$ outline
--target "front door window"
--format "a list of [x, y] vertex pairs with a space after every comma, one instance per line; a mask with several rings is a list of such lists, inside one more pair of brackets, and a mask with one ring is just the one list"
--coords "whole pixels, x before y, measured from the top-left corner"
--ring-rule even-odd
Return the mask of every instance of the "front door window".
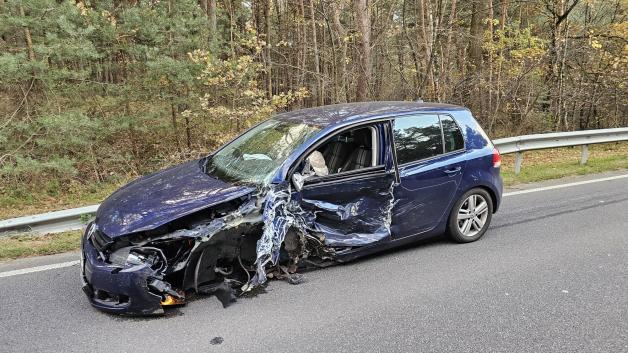
[[342, 131], [332, 135], [305, 157], [297, 171], [304, 181], [303, 187], [294, 195], [305, 213], [315, 216], [309, 222], [308, 226], [321, 237], [326, 245], [334, 247], [350, 247], [367, 245], [390, 238], [390, 213], [393, 203], [393, 193], [394, 173], [387, 171], [380, 157], [382, 145], [378, 137], [385, 131], [385, 123], [377, 123]]
[[[306, 160], [309, 164], [318, 163], [320, 171], [326, 169], [328, 175], [343, 173], [376, 166], [378, 161], [376, 129], [372, 126], [365, 126], [341, 132], [333, 136], [311, 153]], [[324, 161], [324, 166], [320, 165]], [[305, 170], [306, 173], [311, 171]], [[316, 176], [321, 176], [320, 173]]]

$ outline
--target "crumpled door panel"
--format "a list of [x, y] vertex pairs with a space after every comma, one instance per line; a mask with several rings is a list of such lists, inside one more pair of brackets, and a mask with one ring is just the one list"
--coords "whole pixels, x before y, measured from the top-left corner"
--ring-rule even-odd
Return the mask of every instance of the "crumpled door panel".
[[304, 187], [300, 194], [300, 205], [304, 211], [315, 215], [311, 229], [324, 235], [324, 241], [326, 245], [336, 247], [349, 247], [366, 245], [390, 238], [390, 213], [394, 199], [392, 188], [394, 180], [392, 175], [383, 171], [361, 178], [354, 178], [327, 183], [321, 186], [312, 185]]

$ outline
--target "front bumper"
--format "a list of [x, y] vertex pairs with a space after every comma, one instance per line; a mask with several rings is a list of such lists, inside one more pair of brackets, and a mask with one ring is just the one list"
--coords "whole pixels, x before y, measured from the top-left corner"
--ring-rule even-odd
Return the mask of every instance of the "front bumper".
[[84, 235], [82, 240], [81, 259], [81, 277], [83, 284], [83, 289], [92, 305], [98, 309], [109, 312], [139, 315], [146, 315], [164, 313], [161, 304], [162, 297], [158, 294], [150, 292], [147, 283], [150, 277], [155, 275], [154, 270], [147, 265], [140, 265], [124, 268], [117, 267], [102, 260], [101, 256], [90, 240]]

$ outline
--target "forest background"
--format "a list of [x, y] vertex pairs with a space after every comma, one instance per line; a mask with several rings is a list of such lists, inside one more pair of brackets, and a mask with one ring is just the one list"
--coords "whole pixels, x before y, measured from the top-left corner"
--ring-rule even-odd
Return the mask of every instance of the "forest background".
[[0, 0], [0, 206], [7, 209], [44, 200], [58, 200], [70, 194], [85, 201], [99, 200], [125, 181], [166, 166], [206, 154], [253, 124], [277, 112], [327, 104], [371, 100], [420, 100], [464, 105], [470, 109], [492, 138], [533, 133], [628, 126], [627, 72], [628, 64], [628, 25], [625, 0], [205, 0], [91, 0]]

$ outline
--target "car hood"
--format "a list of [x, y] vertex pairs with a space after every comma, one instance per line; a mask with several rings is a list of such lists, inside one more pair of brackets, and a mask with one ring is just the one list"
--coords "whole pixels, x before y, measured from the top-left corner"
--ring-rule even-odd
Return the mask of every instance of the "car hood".
[[116, 191], [103, 202], [97, 210], [95, 223], [102, 232], [112, 239], [126, 234], [150, 230], [182, 217], [218, 204], [238, 198], [254, 192], [255, 188], [248, 186], [236, 186], [211, 177], [202, 172], [198, 161], [191, 161], [139, 178]]

